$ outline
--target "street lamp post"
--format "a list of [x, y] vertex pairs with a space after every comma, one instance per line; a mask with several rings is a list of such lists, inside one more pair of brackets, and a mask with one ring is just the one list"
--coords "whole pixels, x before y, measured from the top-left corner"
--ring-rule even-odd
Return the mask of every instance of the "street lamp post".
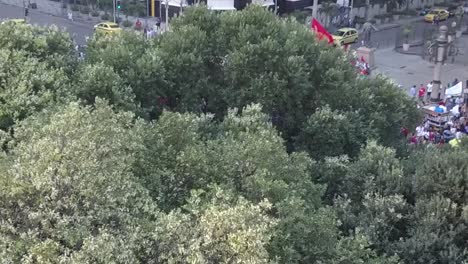
[[366, 22], [368, 19], [368, 13], [370, 5], [370, 0], [366, 0], [365, 13], [365, 15], [364, 15]]
[[116, 0], [113, 0], [113, 22], [116, 23]]
[[[447, 38], [447, 34], [448, 30], [447, 26], [444, 25], [439, 28], [439, 36], [436, 41], [437, 43], [437, 49], [435, 65], [433, 79], [433, 86], [431, 96], [431, 101], [435, 102], [439, 100], [444, 97], [445, 90], [444, 92], [441, 88], [441, 83], [440, 79], [442, 66], [445, 60], [446, 56], [446, 51], [448, 42]], [[440, 92], [440, 97], [439, 95]]]
[[314, 18], [317, 19], [318, 9], [318, 0], [314, 0], [313, 3], [312, 18], [313, 20]]
[[452, 22], [450, 29], [448, 31], [448, 43], [452, 43], [455, 39], [456, 31], [456, 27], [457, 23], [455, 22], [456, 21]]
[[169, 0], [166, 0], [165, 11], [165, 31], [168, 31], [169, 27]]

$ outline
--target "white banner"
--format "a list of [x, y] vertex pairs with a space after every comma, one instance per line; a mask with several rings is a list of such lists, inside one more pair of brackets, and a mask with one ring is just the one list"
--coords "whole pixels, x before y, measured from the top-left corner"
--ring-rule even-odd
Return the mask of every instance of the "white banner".
[[462, 82], [460, 82], [446, 90], [446, 96], [456, 96], [461, 95], [462, 91]]

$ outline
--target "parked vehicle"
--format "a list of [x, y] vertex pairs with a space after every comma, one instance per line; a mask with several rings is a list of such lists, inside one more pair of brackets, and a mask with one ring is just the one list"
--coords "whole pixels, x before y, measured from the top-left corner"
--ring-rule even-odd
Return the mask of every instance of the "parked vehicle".
[[443, 9], [433, 9], [427, 14], [426, 14], [424, 18], [426, 22], [434, 22], [436, 17], [438, 17], [439, 21], [447, 20], [449, 17], [449, 13], [447, 10]]
[[335, 44], [339, 45], [343, 45], [353, 43], [357, 41], [358, 37], [358, 33], [356, 29], [354, 28], [341, 28], [336, 31], [336, 32], [332, 34], [333, 39]]
[[24, 19], [9, 19], [2, 21], [1, 24], [5, 24], [10, 23], [14, 25], [25, 24], [26, 24], [26, 20]]
[[107, 35], [121, 32], [122, 30], [119, 26], [118, 24], [111, 22], [103, 22], [94, 26], [94, 30], [96, 33], [100, 33], [105, 34]]

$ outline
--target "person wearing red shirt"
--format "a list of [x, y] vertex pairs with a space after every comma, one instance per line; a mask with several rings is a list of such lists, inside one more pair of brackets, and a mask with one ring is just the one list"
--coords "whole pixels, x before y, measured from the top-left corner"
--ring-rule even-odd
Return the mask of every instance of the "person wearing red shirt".
[[137, 21], [135, 23], [135, 29], [137, 30], [141, 30], [142, 26], [142, 24], [140, 20], [138, 18]]
[[418, 97], [420, 102], [423, 102], [426, 94], [426, 89], [422, 83], [421, 86], [419, 89], [418, 93]]
[[416, 135], [413, 134], [415, 133], [412, 133], [409, 139], [409, 143], [412, 145], [416, 145], [418, 144], [418, 140], [416, 136]]
[[429, 132], [429, 137], [428, 138], [430, 142], [434, 143], [435, 141], [435, 133], [432, 131]]

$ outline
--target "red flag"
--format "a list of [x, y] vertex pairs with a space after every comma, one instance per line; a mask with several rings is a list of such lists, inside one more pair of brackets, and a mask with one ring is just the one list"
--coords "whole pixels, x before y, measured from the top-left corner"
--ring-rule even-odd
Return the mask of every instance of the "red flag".
[[312, 30], [314, 30], [317, 34], [318, 38], [321, 40], [323, 39], [328, 40], [329, 45], [330, 44], [333, 44], [333, 38], [331, 34], [314, 18], [312, 21], [311, 26]]

